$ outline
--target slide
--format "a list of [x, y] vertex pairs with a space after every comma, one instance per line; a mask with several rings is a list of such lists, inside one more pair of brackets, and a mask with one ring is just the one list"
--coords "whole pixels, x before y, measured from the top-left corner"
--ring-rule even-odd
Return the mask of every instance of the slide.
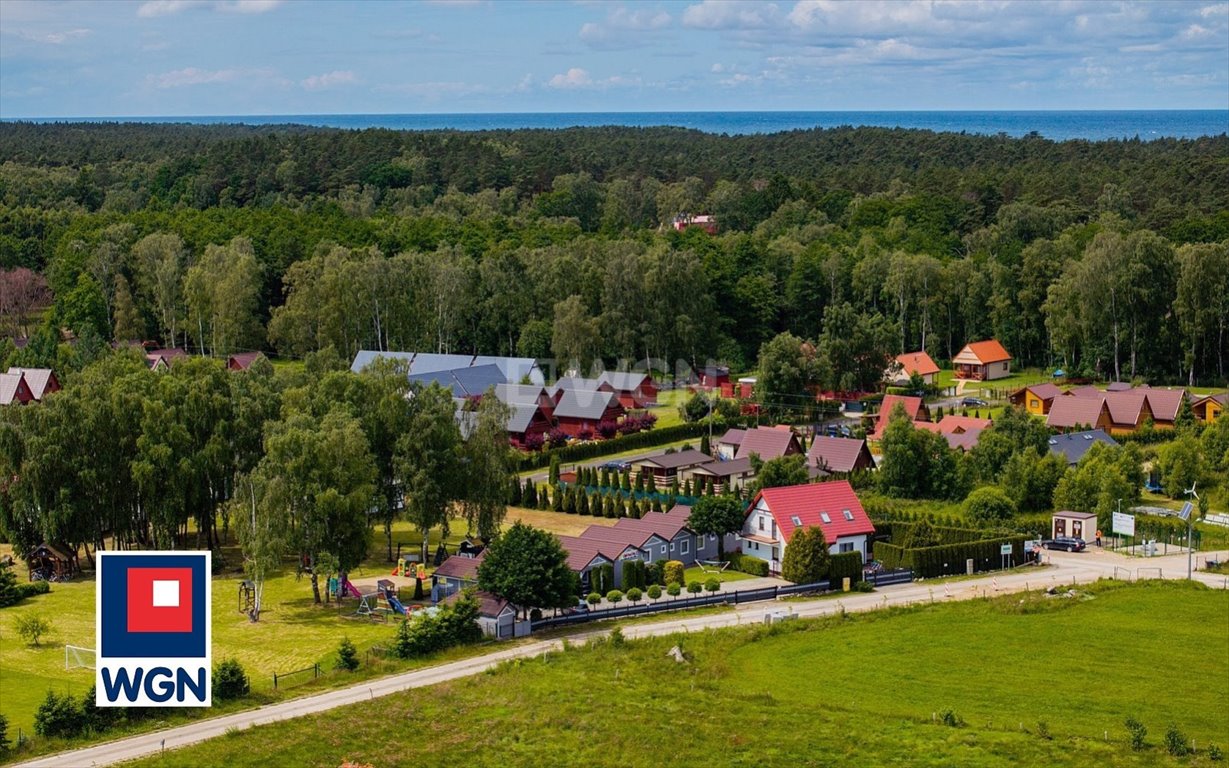
[[362, 596], [358, 589], [347, 579], [342, 584], [343, 595], [351, 596], [357, 598], [361, 598]]
[[403, 606], [395, 595], [390, 593], [386, 594], [386, 598], [393, 610], [402, 615], [408, 615], [407, 609]]

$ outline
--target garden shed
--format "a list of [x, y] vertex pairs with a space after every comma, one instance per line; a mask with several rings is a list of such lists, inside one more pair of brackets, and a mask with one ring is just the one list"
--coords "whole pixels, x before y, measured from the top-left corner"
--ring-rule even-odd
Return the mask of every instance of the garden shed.
[[30, 580], [40, 579], [45, 580], [61, 580], [71, 578], [79, 573], [79, 565], [75, 551], [69, 548], [57, 546], [44, 542], [29, 552], [26, 557]]
[[1098, 524], [1096, 513], [1060, 511], [1053, 514], [1051, 538], [1066, 537], [1079, 538], [1091, 543], [1095, 538]]

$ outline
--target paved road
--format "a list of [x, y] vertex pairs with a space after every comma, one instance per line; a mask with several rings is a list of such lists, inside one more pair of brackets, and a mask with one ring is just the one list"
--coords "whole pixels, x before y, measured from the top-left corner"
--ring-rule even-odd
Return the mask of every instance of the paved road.
[[[1166, 579], [1186, 578], [1186, 554], [1145, 559], [1125, 557], [1102, 550], [1085, 553], [1048, 553], [1051, 568], [1036, 570], [1030, 568], [945, 583], [926, 581], [888, 587], [873, 593], [851, 593], [841, 597], [792, 602], [772, 602], [747, 604], [722, 613], [688, 618], [672, 618], [624, 627], [624, 635], [633, 638], [664, 635], [763, 622], [767, 613], [785, 610], [801, 617], [816, 617], [844, 611], [869, 611], [887, 607], [956, 600], [1092, 581], [1115, 574], [1122, 579], [1155, 578], [1158, 571]], [[477, 657], [395, 675], [366, 683], [281, 703], [37, 759], [20, 765], [32, 767], [78, 768], [107, 765], [181, 747], [223, 735], [226, 731], [284, 720], [481, 673], [505, 660], [537, 656], [560, 647], [561, 640], [525, 642]], [[1229, 577], [1198, 573], [1195, 578], [1215, 588], [1229, 589]], [[604, 628], [569, 636], [570, 643], [584, 642], [607, 632]], [[1201, 553], [1206, 557], [1229, 560], [1229, 553]]]

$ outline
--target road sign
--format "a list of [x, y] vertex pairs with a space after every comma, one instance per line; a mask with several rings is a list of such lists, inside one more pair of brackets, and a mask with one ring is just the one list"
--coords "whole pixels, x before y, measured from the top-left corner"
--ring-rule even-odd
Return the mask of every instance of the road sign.
[[1008, 555], [1012, 554], [1012, 544], [1001, 544], [1000, 551], [1001, 555]]
[[1191, 515], [1193, 508], [1193, 503], [1189, 501], [1186, 501], [1178, 514], [1181, 520], [1188, 521]]
[[1131, 536], [1135, 536], [1135, 516], [1126, 513], [1114, 512], [1112, 515], [1112, 529], [1114, 533]]

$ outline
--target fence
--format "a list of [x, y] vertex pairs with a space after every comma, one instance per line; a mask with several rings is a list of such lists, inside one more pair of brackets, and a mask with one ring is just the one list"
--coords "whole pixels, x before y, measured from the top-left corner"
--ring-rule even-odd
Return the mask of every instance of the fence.
[[274, 673], [273, 678], [273, 686], [276, 691], [279, 687], [279, 680], [284, 680], [289, 677], [306, 673], [311, 671], [313, 680], [317, 678], [321, 675], [320, 664], [316, 663], [309, 667], [284, 673]]
[[[569, 626], [604, 619], [629, 617], [715, 605], [729, 604], [733, 605], [770, 600], [793, 595], [825, 591], [830, 587], [828, 580], [810, 584], [766, 587], [752, 590], [745, 590], [672, 598], [664, 598], [649, 603], [593, 610], [562, 616], [548, 618], [533, 622], [531, 626], [532, 631], [564, 626]], [[912, 581], [912, 572], [907, 569], [881, 572], [865, 575], [864, 580], [876, 586], [887, 586]]]

